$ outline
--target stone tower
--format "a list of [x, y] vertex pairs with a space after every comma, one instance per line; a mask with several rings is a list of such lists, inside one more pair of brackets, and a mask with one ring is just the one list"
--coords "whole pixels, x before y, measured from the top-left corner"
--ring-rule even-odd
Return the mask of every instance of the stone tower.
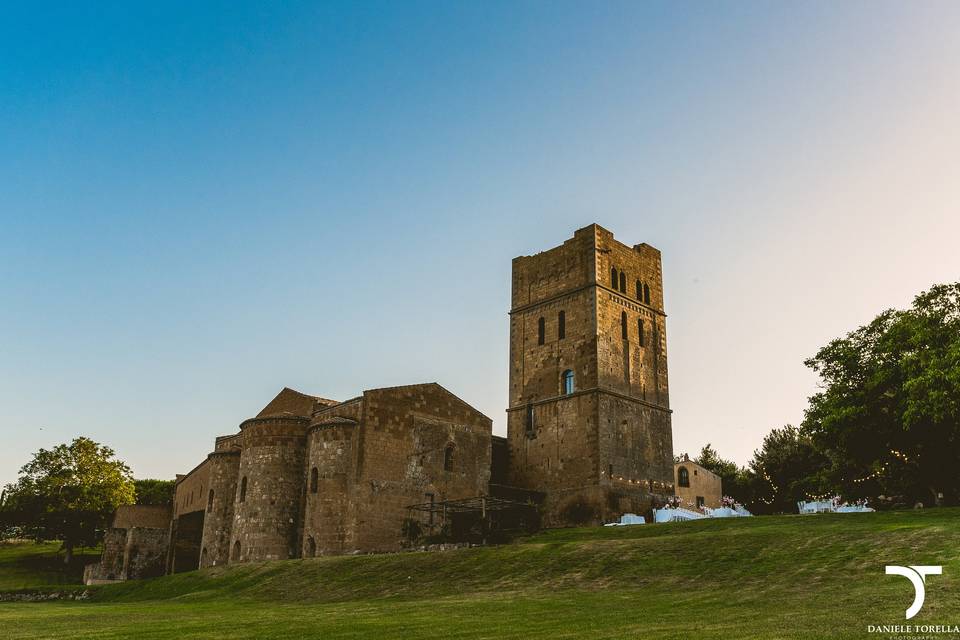
[[536, 255], [514, 258], [512, 273], [512, 307], [510, 313], [510, 375], [508, 425], [512, 484], [546, 493], [545, 516], [547, 524], [584, 523], [612, 519], [625, 512], [644, 513], [651, 505], [673, 494], [673, 461], [671, 419], [668, 395], [666, 341], [660, 251], [644, 243], [630, 247], [615, 240], [612, 233], [595, 224], [579, 230], [562, 245]]

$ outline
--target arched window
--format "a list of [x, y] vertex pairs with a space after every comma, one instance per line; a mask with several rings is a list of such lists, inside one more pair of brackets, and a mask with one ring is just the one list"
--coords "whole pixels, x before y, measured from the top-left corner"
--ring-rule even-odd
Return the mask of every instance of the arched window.
[[626, 340], [628, 338], [627, 321], [627, 315], [625, 311], [621, 313], [621, 321], [622, 339]]
[[638, 318], [638, 332], [639, 346], [644, 347], [645, 345], [644, 322], [642, 318]]
[[615, 267], [611, 267], [610, 276], [610, 286], [614, 289], [616, 289], [618, 285], [618, 278], [617, 271]]
[[565, 311], [560, 311], [558, 315], [558, 339], [565, 339]]
[[209, 560], [209, 556], [207, 548], [203, 547], [201, 552], [200, 561], [200, 567], [207, 567]]
[[214, 497], [214, 490], [211, 489], [208, 494], [208, 497], [207, 507], [206, 509], [209, 513], [212, 509]]
[[562, 375], [562, 392], [565, 396], [573, 393], [575, 389], [575, 381], [574, 372], [571, 370], [565, 370]]
[[644, 283], [644, 302], [647, 304], [651, 303], [650, 302], [650, 290], [648, 285]]
[[627, 293], [627, 278], [625, 272], [621, 272], [619, 278], [619, 288], [622, 293]]
[[642, 284], [640, 280], [636, 280], [636, 299], [642, 301], [643, 299], [643, 295]]
[[316, 553], [316, 542], [312, 536], [308, 536], [306, 546], [306, 557], [311, 558], [315, 557]]
[[684, 467], [679, 467], [677, 475], [677, 482], [678, 486], [683, 487], [689, 487], [689, 474], [688, 470]]
[[247, 489], [247, 478], [248, 477], [244, 476], [241, 481], [240, 487], [239, 502], [241, 503], [245, 502], [246, 493]]
[[315, 467], [313, 467], [310, 474], [310, 493], [318, 493], [318, 469]]
[[444, 451], [444, 471], [453, 471], [454, 463], [454, 446], [452, 443], [447, 445]]
[[239, 561], [241, 552], [241, 546], [239, 540], [234, 543], [234, 544], [231, 556], [231, 562]]
[[545, 320], [542, 316], [538, 320], [538, 344], [542, 346], [545, 342]]

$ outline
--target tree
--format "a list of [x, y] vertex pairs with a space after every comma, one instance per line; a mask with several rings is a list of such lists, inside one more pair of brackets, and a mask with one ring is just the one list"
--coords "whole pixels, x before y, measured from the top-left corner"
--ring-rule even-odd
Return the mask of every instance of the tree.
[[709, 443], [702, 448], [698, 457], [692, 461], [720, 476], [722, 484], [722, 490], [724, 494], [732, 497], [744, 504], [750, 503], [752, 499], [752, 483], [747, 469], [739, 467], [735, 462], [721, 458], [718, 452]]
[[134, 503], [134, 485], [130, 470], [122, 461], [116, 459], [113, 450], [84, 437], [78, 437], [68, 445], [62, 443], [51, 450], [40, 449], [21, 470], [17, 482], [6, 487], [6, 496], [3, 507], [4, 520], [7, 525], [17, 526], [37, 540], [61, 540], [65, 551], [65, 563], [72, 561], [74, 547], [98, 543], [98, 531], [106, 527], [113, 512], [121, 505]]
[[791, 424], [779, 429], [774, 429], [764, 438], [761, 448], [755, 452], [749, 466], [752, 477], [754, 499], [751, 505], [757, 512], [779, 513], [796, 511], [796, 503], [831, 490], [824, 477], [829, 461], [824, 454], [817, 449], [809, 435]]
[[868, 324], [830, 343], [805, 362], [822, 378], [822, 390], [810, 398], [803, 426], [831, 462], [826, 475], [832, 485], [850, 497], [897, 496], [906, 503], [921, 499], [940, 504], [943, 497], [955, 503], [960, 495], [960, 480], [954, 471], [960, 464], [960, 283], [935, 286], [916, 297], [910, 310], [886, 310]]
[[136, 498], [136, 504], [141, 505], [168, 505], [172, 504], [174, 495], [175, 481], [171, 480], [147, 479], [139, 479], [134, 481]]

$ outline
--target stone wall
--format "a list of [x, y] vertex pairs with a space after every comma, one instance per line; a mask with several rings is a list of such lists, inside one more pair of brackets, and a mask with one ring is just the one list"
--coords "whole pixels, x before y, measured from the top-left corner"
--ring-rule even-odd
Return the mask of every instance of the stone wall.
[[498, 436], [491, 436], [491, 450], [490, 483], [498, 485], [508, 485], [509, 481], [510, 463], [510, 454], [509, 443], [506, 438]]
[[105, 531], [103, 541], [103, 549], [100, 562], [86, 566], [84, 574], [84, 584], [88, 585], [121, 580], [125, 580], [124, 560], [127, 538], [127, 528], [110, 528]]
[[176, 518], [172, 522], [170, 530], [170, 545], [167, 568], [167, 573], [176, 573], [195, 570], [199, 567], [205, 513], [202, 509], [185, 513]]
[[309, 418], [295, 416], [287, 417], [274, 416], [247, 420], [241, 426], [243, 442], [240, 458], [237, 497], [234, 508], [230, 561], [270, 560], [291, 558], [299, 555], [299, 531], [300, 507], [303, 489], [306, 431], [309, 425]]
[[167, 559], [167, 572], [172, 573], [193, 570], [199, 566], [204, 516], [209, 488], [209, 460], [205, 460], [185, 475], [177, 474], [174, 494], [173, 517], [170, 529], [170, 546]]
[[115, 528], [124, 528], [140, 527], [168, 529], [171, 518], [171, 505], [122, 505], [115, 511], [111, 526]]
[[302, 553], [303, 557], [340, 553], [355, 548], [355, 520], [352, 508], [357, 454], [356, 444], [358, 423], [354, 419], [333, 416], [324, 418], [313, 425], [308, 434], [308, 447], [305, 482], [306, 491]]
[[128, 530], [125, 551], [125, 579], [135, 579], [159, 576], [165, 574], [165, 564], [169, 543], [169, 529], [135, 527]]
[[[695, 508], [698, 504], [698, 498], [702, 498], [704, 506], [715, 508], [719, 508], [722, 495], [722, 481], [720, 476], [688, 459], [674, 465], [675, 479], [675, 495], [681, 498], [683, 506], [689, 508]], [[679, 477], [681, 468], [686, 469], [689, 487], [681, 486]]]
[[207, 492], [209, 485], [209, 476], [208, 461], [204, 460], [186, 475], [177, 475], [174, 496], [174, 517], [179, 517], [187, 513], [205, 510]]
[[492, 421], [437, 384], [424, 384], [368, 391], [364, 393], [364, 406], [353, 504], [356, 514], [356, 548], [373, 551], [391, 551], [401, 548], [403, 520], [409, 516], [407, 507], [412, 504], [476, 496], [487, 491], [489, 482]]
[[646, 489], [659, 496], [673, 496], [673, 468], [672, 435], [669, 412], [640, 403], [633, 399], [606, 393], [599, 393], [600, 434], [599, 441], [599, 458], [601, 462], [600, 477]]
[[231, 542], [241, 453], [239, 448], [214, 450], [208, 457], [209, 485], [203, 528], [199, 566], [203, 567], [224, 564], [228, 562]]
[[130, 528], [111, 528], [105, 531], [101, 561], [97, 564], [87, 565], [84, 572], [84, 584], [91, 585], [109, 582], [160, 576], [164, 574], [169, 544], [169, 528], [132, 527]]

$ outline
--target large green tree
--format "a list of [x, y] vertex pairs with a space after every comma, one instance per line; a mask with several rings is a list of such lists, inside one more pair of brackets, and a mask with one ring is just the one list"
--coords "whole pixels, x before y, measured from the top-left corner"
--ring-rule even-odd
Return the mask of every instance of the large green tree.
[[935, 286], [917, 296], [909, 310], [886, 310], [870, 323], [828, 344], [806, 363], [822, 378], [822, 390], [811, 398], [803, 426], [831, 462], [826, 474], [830, 484], [849, 497], [892, 496], [903, 502], [919, 500], [940, 504], [945, 499], [953, 504], [958, 500], [960, 457], [960, 283]]
[[136, 497], [136, 504], [141, 505], [172, 505], [174, 493], [175, 485], [175, 480], [143, 479], [134, 480]]
[[106, 527], [113, 512], [121, 505], [133, 503], [135, 498], [134, 484], [130, 470], [124, 463], [116, 458], [113, 450], [84, 437], [78, 437], [69, 444], [61, 444], [50, 450], [40, 449], [21, 470], [17, 482], [6, 487], [2, 513], [6, 523], [17, 527], [37, 540], [62, 540], [66, 563], [71, 562], [74, 547], [97, 544], [99, 531]]
[[700, 454], [692, 461], [720, 476], [722, 484], [722, 492], [726, 495], [734, 498], [743, 504], [751, 504], [753, 496], [753, 481], [748, 470], [739, 466], [733, 461], [722, 458], [710, 442], [702, 448]]
[[824, 475], [829, 463], [823, 453], [817, 449], [809, 435], [793, 425], [787, 425], [782, 428], [772, 430], [764, 439], [760, 449], [756, 450], [749, 464], [753, 499], [750, 507], [759, 513], [791, 513], [797, 511], [797, 503], [832, 491]]

